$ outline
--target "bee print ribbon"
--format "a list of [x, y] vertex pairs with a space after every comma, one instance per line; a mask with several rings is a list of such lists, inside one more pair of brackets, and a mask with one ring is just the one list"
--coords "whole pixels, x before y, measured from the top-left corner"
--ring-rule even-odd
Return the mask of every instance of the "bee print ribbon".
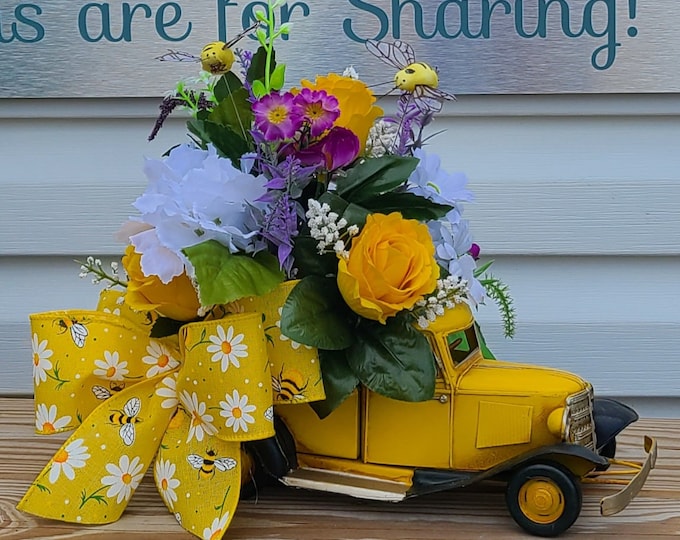
[[[147, 469], [153, 464], [154, 479], [160, 495], [181, 526], [198, 537], [221, 539], [236, 510], [243, 476], [246, 481], [251, 467], [243, 464], [241, 442], [274, 436], [272, 380], [278, 379], [271, 370], [262, 312], [227, 314], [223, 318], [183, 325], [178, 335], [161, 340], [149, 337], [153, 316], [129, 311], [119, 295], [110, 291], [103, 294], [97, 311], [64, 311], [39, 314], [31, 316], [37, 433], [44, 435], [76, 429], [34, 481], [17, 508], [42, 517], [85, 524], [111, 523], [120, 517]], [[294, 400], [315, 385], [297, 378], [293, 383], [280, 384], [277, 394], [285, 387]]]

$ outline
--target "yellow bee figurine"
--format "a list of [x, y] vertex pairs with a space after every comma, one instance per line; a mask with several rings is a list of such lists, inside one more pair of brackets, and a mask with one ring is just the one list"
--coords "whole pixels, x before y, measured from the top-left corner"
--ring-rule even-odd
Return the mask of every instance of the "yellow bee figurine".
[[202, 69], [213, 74], [224, 74], [230, 70], [234, 62], [235, 56], [228, 44], [220, 41], [216, 41], [208, 44], [202, 49], [200, 58]]
[[455, 96], [438, 89], [439, 82], [437, 70], [423, 62], [417, 62], [413, 48], [407, 43], [400, 40], [390, 43], [373, 40], [367, 40], [365, 45], [368, 51], [386, 63], [398, 69], [394, 79], [395, 88], [412, 95], [418, 108], [425, 112], [432, 111], [437, 112], [441, 109], [443, 100], [455, 100]]
[[231, 48], [239, 41], [260, 25], [258, 22], [246, 29], [228, 42], [216, 41], [209, 43], [203, 48], [199, 58], [186, 52], [170, 50], [166, 53], [156, 58], [160, 61], [190, 62], [201, 61], [202, 69], [214, 75], [220, 75], [228, 72], [231, 68], [235, 60], [235, 56]]

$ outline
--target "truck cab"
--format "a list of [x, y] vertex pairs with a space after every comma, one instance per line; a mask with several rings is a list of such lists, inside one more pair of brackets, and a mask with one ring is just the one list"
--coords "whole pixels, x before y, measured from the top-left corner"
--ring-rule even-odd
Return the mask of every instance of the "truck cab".
[[[264, 464], [280, 481], [289, 486], [335, 492], [360, 497], [395, 502], [411, 496], [465, 486], [488, 478], [507, 481], [506, 502], [515, 521], [528, 532], [541, 536], [555, 536], [571, 527], [581, 510], [581, 480], [609, 469], [614, 457], [616, 435], [638, 417], [632, 409], [612, 400], [595, 400], [591, 384], [574, 374], [554, 369], [483, 358], [472, 312], [462, 303], [423, 330], [435, 355], [437, 374], [434, 397], [424, 402], [394, 401], [360, 386], [328, 417], [320, 419], [309, 405], [277, 405], [277, 448], [283, 454], [277, 465]], [[605, 515], [620, 511], [640, 489], [657, 456], [655, 442], [648, 440], [648, 458], [631, 472], [633, 480], [620, 492], [601, 501]], [[273, 454], [271, 449], [264, 451], [265, 441], [257, 452], [260, 456]]]

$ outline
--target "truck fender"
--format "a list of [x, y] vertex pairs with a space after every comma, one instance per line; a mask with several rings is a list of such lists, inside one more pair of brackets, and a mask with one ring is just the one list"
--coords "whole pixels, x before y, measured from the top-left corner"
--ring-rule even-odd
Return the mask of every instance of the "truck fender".
[[575, 476], [580, 478], [595, 469], [602, 470], [606, 469], [609, 465], [609, 461], [592, 450], [586, 447], [577, 444], [567, 443], [552, 445], [539, 448], [531, 452], [519, 456], [506, 465], [504, 472], [511, 472], [521, 467], [534, 463], [545, 463], [549, 462], [558, 463], [570, 470]]
[[593, 402], [593, 416], [595, 424], [595, 431], [597, 448], [598, 450], [602, 448], [613, 439], [625, 428], [632, 423], [638, 420], [638, 414], [631, 408], [624, 404], [614, 400], [605, 398], [596, 398]]

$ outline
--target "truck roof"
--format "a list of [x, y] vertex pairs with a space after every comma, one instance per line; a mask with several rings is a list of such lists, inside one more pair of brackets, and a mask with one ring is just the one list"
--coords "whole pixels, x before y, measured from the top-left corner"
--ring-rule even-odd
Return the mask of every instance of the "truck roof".
[[434, 333], [447, 333], [462, 330], [467, 328], [474, 323], [474, 318], [470, 308], [466, 303], [460, 303], [451, 308], [446, 310], [444, 314], [431, 323], [425, 330]]

